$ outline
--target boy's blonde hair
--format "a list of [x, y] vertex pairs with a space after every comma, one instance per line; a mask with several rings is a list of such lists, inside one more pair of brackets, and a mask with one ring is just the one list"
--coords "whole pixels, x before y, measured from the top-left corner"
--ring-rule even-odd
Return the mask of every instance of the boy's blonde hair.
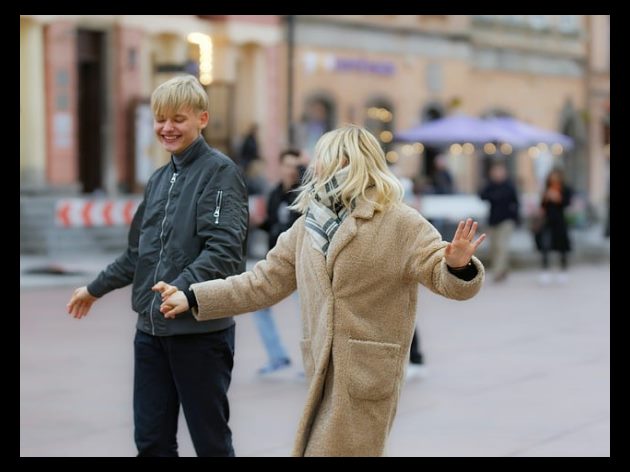
[[152, 94], [151, 99], [151, 108], [154, 116], [166, 116], [174, 114], [180, 110], [190, 108], [196, 113], [202, 112], [208, 110], [208, 96], [196, 77], [189, 75], [184, 75], [175, 77], [163, 83], [156, 88]]
[[381, 210], [388, 205], [402, 201], [403, 189], [399, 181], [389, 169], [382, 149], [376, 138], [367, 130], [355, 125], [349, 125], [326, 133], [316, 142], [314, 158], [306, 172], [303, 184], [294, 204], [291, 208], [302, 213], [306, 213], [314, 192], [320, 191], [332, 178], [335, 173], [347, 165], [349, 173], [347, 177], [339, 190], [341, 202], [349, 209], [352, 202], [359, 197], [367, 198], [365, 193], [369, 187], [375, 187], [374, 202], [377, 209]]

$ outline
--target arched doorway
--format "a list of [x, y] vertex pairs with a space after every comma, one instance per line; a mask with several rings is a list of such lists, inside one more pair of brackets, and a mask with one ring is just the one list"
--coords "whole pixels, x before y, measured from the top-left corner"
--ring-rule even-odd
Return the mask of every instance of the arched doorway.
[[[440, 148], [429, 146], [425, 146], [423, 164], [420, 169], [420, 174], [418, 177], [422, 180], [427, 180], [432, 181], [436, 168], [436, 158], [440, 152]], [[430, 102], [422, 108], [420, 116], [421, 123], [425, 123], [442, 118], [445, 114], [445, 109], [439, 102]]]
[[104, 53], [105, 37], [104, 32], [82, 29], [78, 29], [77, 34], [77, 51], [78, 85], [77, 89], [78, 105], [78, 140], [79, 174], [83, 193], [91, 193], [95, 191], [103, 191], [103, 158], [102, 153], [103, 145], [102, 136], [103, 99], [105, 87], [105, 73]]

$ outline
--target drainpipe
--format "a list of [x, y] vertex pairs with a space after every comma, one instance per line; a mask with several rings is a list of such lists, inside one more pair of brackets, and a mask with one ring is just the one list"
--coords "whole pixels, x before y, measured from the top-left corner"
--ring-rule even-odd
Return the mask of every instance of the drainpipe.
[[294, 77], [293, 69], [294, 67], [294, 54], [295, 32], [295, 15], [286, 15], [287, 29], [287, 131], [289, 147], [295, 147], [295, 131], [293, 123], [293, 99]]

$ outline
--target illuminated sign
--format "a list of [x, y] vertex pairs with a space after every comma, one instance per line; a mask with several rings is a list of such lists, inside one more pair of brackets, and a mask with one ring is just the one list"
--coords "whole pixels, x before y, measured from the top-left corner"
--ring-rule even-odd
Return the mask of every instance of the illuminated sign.
[[372, 61], [363, 59], [341, 58], [337, 57], [335, 61], [334, 70], [342, 72], [362, 72], [383, 75], [393, 75], [395, 71], [395, 67], [392, 62], [384, 61]]

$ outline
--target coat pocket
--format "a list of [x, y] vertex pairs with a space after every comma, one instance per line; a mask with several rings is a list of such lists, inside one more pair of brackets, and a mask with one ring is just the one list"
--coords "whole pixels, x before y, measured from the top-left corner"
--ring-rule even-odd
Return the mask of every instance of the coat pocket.
[[398, 367], [401, 348], [399, 344], [349, 339], [349, 346], [350, 355], [348, 392], [351, 397], [367, 400], [381, 400], [391, 395], [398, 380]]
[[314, 360], [311, 349], [311, 339], [300, 339], [300, 345], [306, 379], [309, 384], [313, 376], [315, 367]]

